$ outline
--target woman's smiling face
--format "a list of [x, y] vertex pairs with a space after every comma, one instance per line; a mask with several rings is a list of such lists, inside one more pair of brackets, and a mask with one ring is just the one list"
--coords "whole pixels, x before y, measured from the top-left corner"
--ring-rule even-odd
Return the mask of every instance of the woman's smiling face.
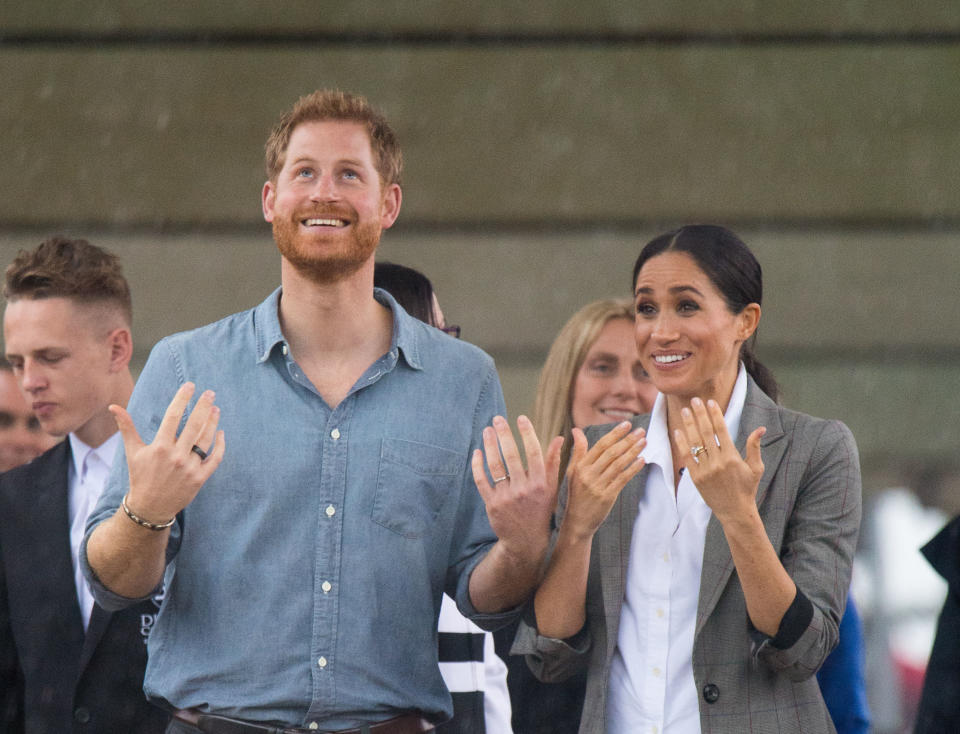
[[740, 346], [754, 331], [759, 319], [760, 307], [751, 303], [738, 314], [732, 313], [721, 293], [689, 254], [679, 251], [666, 251], [649, 259], [639, 272], [635, 286], [636, 316], [634, 333], [641, 363], [660, 392], [687, 400], [693, 397], [714, 398], [724, 406], [738, 374]]

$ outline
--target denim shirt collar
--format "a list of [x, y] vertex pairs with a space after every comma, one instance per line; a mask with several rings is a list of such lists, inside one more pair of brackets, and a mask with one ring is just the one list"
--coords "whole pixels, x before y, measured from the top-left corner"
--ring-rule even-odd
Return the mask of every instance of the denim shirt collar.
[[[405, 361], [410, 368], [418, 370], [422, 369], [419, 335], [416, 320], [405, 312], [388, 292], [380, 288], [374, 288], [374, 296], [379, 303], [390, 308], [393, 316], [393, 327], [390, 349], [386, 356], [388, 371], [396, 365], [399, 353], [403, 355]], [[286, 343], [280, 326], [278, 310], [282, 287], [278, 288], [254, 310], [255, 341], [257, 350], [256, 361], [260, 363], [266, 362], [277, 345]]]

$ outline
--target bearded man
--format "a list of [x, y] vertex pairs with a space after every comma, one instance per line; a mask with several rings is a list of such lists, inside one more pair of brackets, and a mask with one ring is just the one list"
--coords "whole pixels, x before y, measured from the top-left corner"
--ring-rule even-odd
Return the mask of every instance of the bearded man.
[[[324, 90], [300, 99], [280, 120], [268, 139], [262, 208], [281, 254], [281, 287], [259, 306], [198, 330], [164, 339], [155, 347], [134, 392], [128, 412], [114, 407], [126, 452], [88, 525], [84, 559], [98, 600], [118, 608], [150, 595], [166, 580], [164, 603], [150, 637], [145, 689], [150, 699], [175, 712], [169, 731], [227, 733], [339, 731], [393, 734], [427, 731], [451, 714], [451, 700], [438, 670], [436, 632], [442, 592], [447, 591], [464, 614], [488, 629], [512, 620], [536, 583], [545, 557], [556, 487], [505, 474], [499, 458], [489, 461], [495, 484], [474, 479], [473, 468], [484, 471], [477, 448], [495, 449], [498, 435], [515, 468], [517, 453], [504, 418], [503, 396], [492, 361], [485, 353], [408, 316], [385, 291], [373, 288], [374, 255], [381, 231], [393, 225], [401, 208], [401, 153], [388, 123], [362, 97]], [[529, 460], [544, 463], [538, 445], [525, 446]]]

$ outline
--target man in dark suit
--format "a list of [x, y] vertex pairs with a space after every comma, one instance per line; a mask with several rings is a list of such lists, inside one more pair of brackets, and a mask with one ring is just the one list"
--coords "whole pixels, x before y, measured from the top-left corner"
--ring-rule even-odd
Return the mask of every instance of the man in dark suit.
[[6, 270], [4, 329], [6, 353], [22, 392], [46, 433], [67, 438], [30, 463], [0, 475], [0, 730], [11, 733], [84, 732], [99, 734], [158, 734], [164, 730], [169, 716], [147, 702], [142, 687], [146, 655], [145, 641], [157, 612], [160, 599], [150, 599], [122, 612], [108, 613], [96, 605], [79, 570], [77, 556], [85, 522], [104, 485], [119, 439], [109, 405], [125, 405], [134, 387], [128, 364], [132, 354], [130, 292], [117, 258], [83, 240], [52, 238], [30, 252], [22, 251]]
[[952, 734], [960, 730], [960, 516], [956, 516], [920, 550], [937, 572], [947, 581], [948, 591], [939, 617], [936, 635], [926, 671], [922, 694], [914, 734]]

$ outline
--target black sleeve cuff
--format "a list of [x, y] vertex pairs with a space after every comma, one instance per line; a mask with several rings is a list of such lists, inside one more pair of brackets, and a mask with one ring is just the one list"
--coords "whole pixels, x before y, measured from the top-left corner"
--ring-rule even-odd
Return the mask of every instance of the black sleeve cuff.
[[[583, 648], [585, 642], [588, 638], [588, 627], [585, 622], [580, 630], [572, 636], [564, 639], [563, 642], [572, 648], [577, 649]], [[539, 628], [537, 624], [534, 601], [532, 598], [523, 610], [523, 620], [526, 624], [539, 632]]]
[[814, 611], [812, 603], [798, 587], [793, 601], [783, 617], [776, 635], [771, 641], [771, 645], [775, 648], [783, 650], [792, 647], [800, 638], [811, 622]]

